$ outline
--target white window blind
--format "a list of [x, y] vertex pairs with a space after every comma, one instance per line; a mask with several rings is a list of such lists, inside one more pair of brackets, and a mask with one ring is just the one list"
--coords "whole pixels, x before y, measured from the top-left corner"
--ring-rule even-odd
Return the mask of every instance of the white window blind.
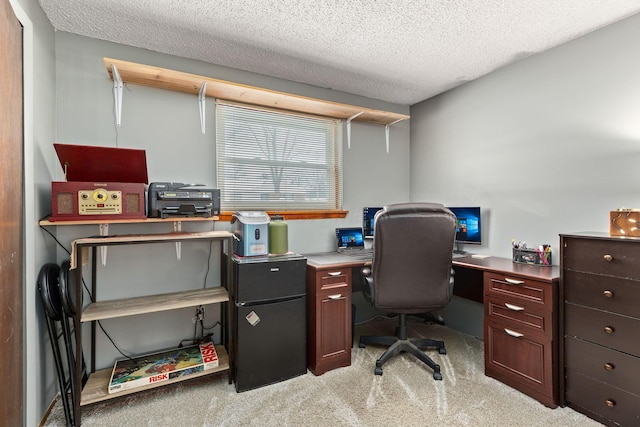
[[271, 210], [275, 211], [296, 210], [328, 210], [341, 209], [342, 199], [342, 128], [340, 120], [265, 109], [218, 101], [216, 107], [216, 123], [217, 185], [221, 192], [221, 210]]

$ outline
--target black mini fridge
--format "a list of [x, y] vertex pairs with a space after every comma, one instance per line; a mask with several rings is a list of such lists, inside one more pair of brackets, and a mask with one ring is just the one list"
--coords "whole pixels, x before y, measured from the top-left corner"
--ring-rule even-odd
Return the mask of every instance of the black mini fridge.
[[230, 354], [232, 375], [237, 393], [289, 379], [307, 373], [306, 347], [306, 258], [296, 254], [274, 256], [246, 257], [232, 256], [233, 262], [232, 280], [229, 287], [232, 316]]

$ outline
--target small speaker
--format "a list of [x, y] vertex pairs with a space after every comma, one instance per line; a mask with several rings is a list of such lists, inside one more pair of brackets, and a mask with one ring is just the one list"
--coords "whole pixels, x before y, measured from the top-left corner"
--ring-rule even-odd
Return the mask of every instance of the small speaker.
[[73, 214], [74, 212], [73, 207], [74, 209], [74, 193], [64, 193], [60, 193], [55, 195], [55, 199], [56, 203], [53, 205], [57, 207], [56, 208], [53, 213], [54, 215], [69, 214]]
[[[136, 193], [126, 193], [125, 196], [125, 213], [141, 213], [144, 215], [144, 205], [140, 202], [144, 199], [141, 199], [140, 194]], [[142, 212], [140, 210], [142, 208]]]

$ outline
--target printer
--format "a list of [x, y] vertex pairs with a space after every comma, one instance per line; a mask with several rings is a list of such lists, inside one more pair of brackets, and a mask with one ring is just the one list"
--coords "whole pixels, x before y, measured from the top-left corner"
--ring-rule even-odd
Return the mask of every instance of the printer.
[[220, 214], [220, 189], [205, 189], [199, 188], [202, 184], [188, 184], [173, 182], [154, 182], [149, 185], [148, 192], [147, 217], [152, 218], [189, 217], [212, 217]]

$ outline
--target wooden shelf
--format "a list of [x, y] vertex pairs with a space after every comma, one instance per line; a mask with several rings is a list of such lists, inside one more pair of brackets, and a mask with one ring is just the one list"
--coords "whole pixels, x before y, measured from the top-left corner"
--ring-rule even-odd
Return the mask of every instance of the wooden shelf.
[[229, 238], [233, 236], [229, 231], [206, 231], [204, 232], [177, 232], [157, 234], [141, 234], [102, 236], [89, 237], [77, 239], [72, 242], [73, 246], [104, 246], [118, 244], [137, 244], [156, 243], [166, 241], [172, 242], [175, 241], [220, 239], [223, 238]]
[[[76, 311], [74, 320], [76, 325], [81, 322], [93, 322], [104, 319], [158, 312], [207, 304], [218, 303], [229, 304], [229, 296], [226, 287], [219, 287], [191, 290], [94, 302], [83, 311]], [[216, 347], [219, 359], [219, 367], [206, 371], [112, 394], [108, 394], [108, 385], [110, 380], [112, 369], [105, 369], [91, 373], [86, 384], [82, 386], [83, 367], [78, 361], [83, 360], [82, 332], [76, 336], [75, 354], [77, 363], [73, 370], [75, 390], [72, 394], [74, 419], [79, 426], [81, 422], [81, 406], [197, 377], [227, 371], [231, 383], [231, 374], [229, 357], [225, 347], [229, 342], [223, 334], [222, 345]], [[209, 241], [218, 240], [222, 251], [224, 246], [231, 250], [233, 235], [227, 231], [188, 232], [175, 231], [171, 233], [100, 236], [94, 236], [77, 239], [72, 242], [71, 267], [79, 284], [82, 279], [82, 270], [88, 264], [89, 248], [95, 253], [91, 258], [91, 267], [94, 273], [96, 269], [96, 249], [116, 245], [142, 244], [172, 242], [178, 244], [184, 241]], [[96, 351], [95, 328], [91, 327], [91, 365], [87, 367], [90, 371], [95, 371], [95, 359]], [[223, 284], [230, 281], [231, 262], [228, 256], [226, 263], [226, 281], [224, 277], [225, 267], [221, 264], [221, 279]], [[81, 302], [83, 290], [81, 286], [76, 286], [76, 300]], [[96, 273], [92, 278], [92, 285], [94, 296], [97, 288]], [[227, 309], [227, 326], [231, 318]]]
[[229, 360], [228, 355], [224, 346], [215, 345], [219, 360], [219, 366], [215, 368], [181, 377], [174, 378], [169, 380], [132, 389], [120, 391], [112, 394], [108, 394], [108, 387], [112, 371], [112, 368], [96, 371], [90, 375], [85, 386], [82, 391], [80, 405], [83, 406], [123, 396], [158, 387], [217, 373], [228, 371], [229, 367]]
[[[97, 236], [77, 239], [72, 242], [71, 261], [70, 269], [75, 269], [77, 257], [76, 254], [79, 248], [86, 249], [90, 247], [118, 245], [138, 244], [168, 242], [179, 242], [193, 240], [231, 239], [234, 235], [227, 231], [208, 231], [204, 232], [177, 232], [158, 234], [121, 235], [105, 236]], [[83, 263], [87, 256], [86, 250], [81, 253]]]
[[104, 57], [103, 61], [112, 80], [112, 65], [115, 65], [123, 82], [199, 95], [202, 83], [206, 81], [206, 95], [214, 98], [273, 108], [342, 119], [346, 119], [362, 112], [362, 114], [352, 120], [385, 124], [389, 124], [402, 120], [410, 119], [409, 115], [351, 105], [311, 98], [222, 80], [157, 67]]
[[184, 291], [162, 294], [112, 300], [101, 301], [90, 304], [83, 312], [81, 318], [81, 322], [85, 322], [111, 318], [143, 314], [208, 304], [224, 302], [229, 301], [228, 292], [224, 287], [212, 288]]
[[163, 219], [159, 218], [129, 219], [111, 219], [105, 216], [105, 219], [93, 220], [77, 220], [57, 221], [43, 220], [39, 221], [39, 225], [44, 226], [75, 225], [89, 225], [112, 224], [127, 224], [150, 223], [167, 223], [201, 221], [219, 221], [219, 216], [207, 217], [209, 218], [199, 217], [167, 218]]

